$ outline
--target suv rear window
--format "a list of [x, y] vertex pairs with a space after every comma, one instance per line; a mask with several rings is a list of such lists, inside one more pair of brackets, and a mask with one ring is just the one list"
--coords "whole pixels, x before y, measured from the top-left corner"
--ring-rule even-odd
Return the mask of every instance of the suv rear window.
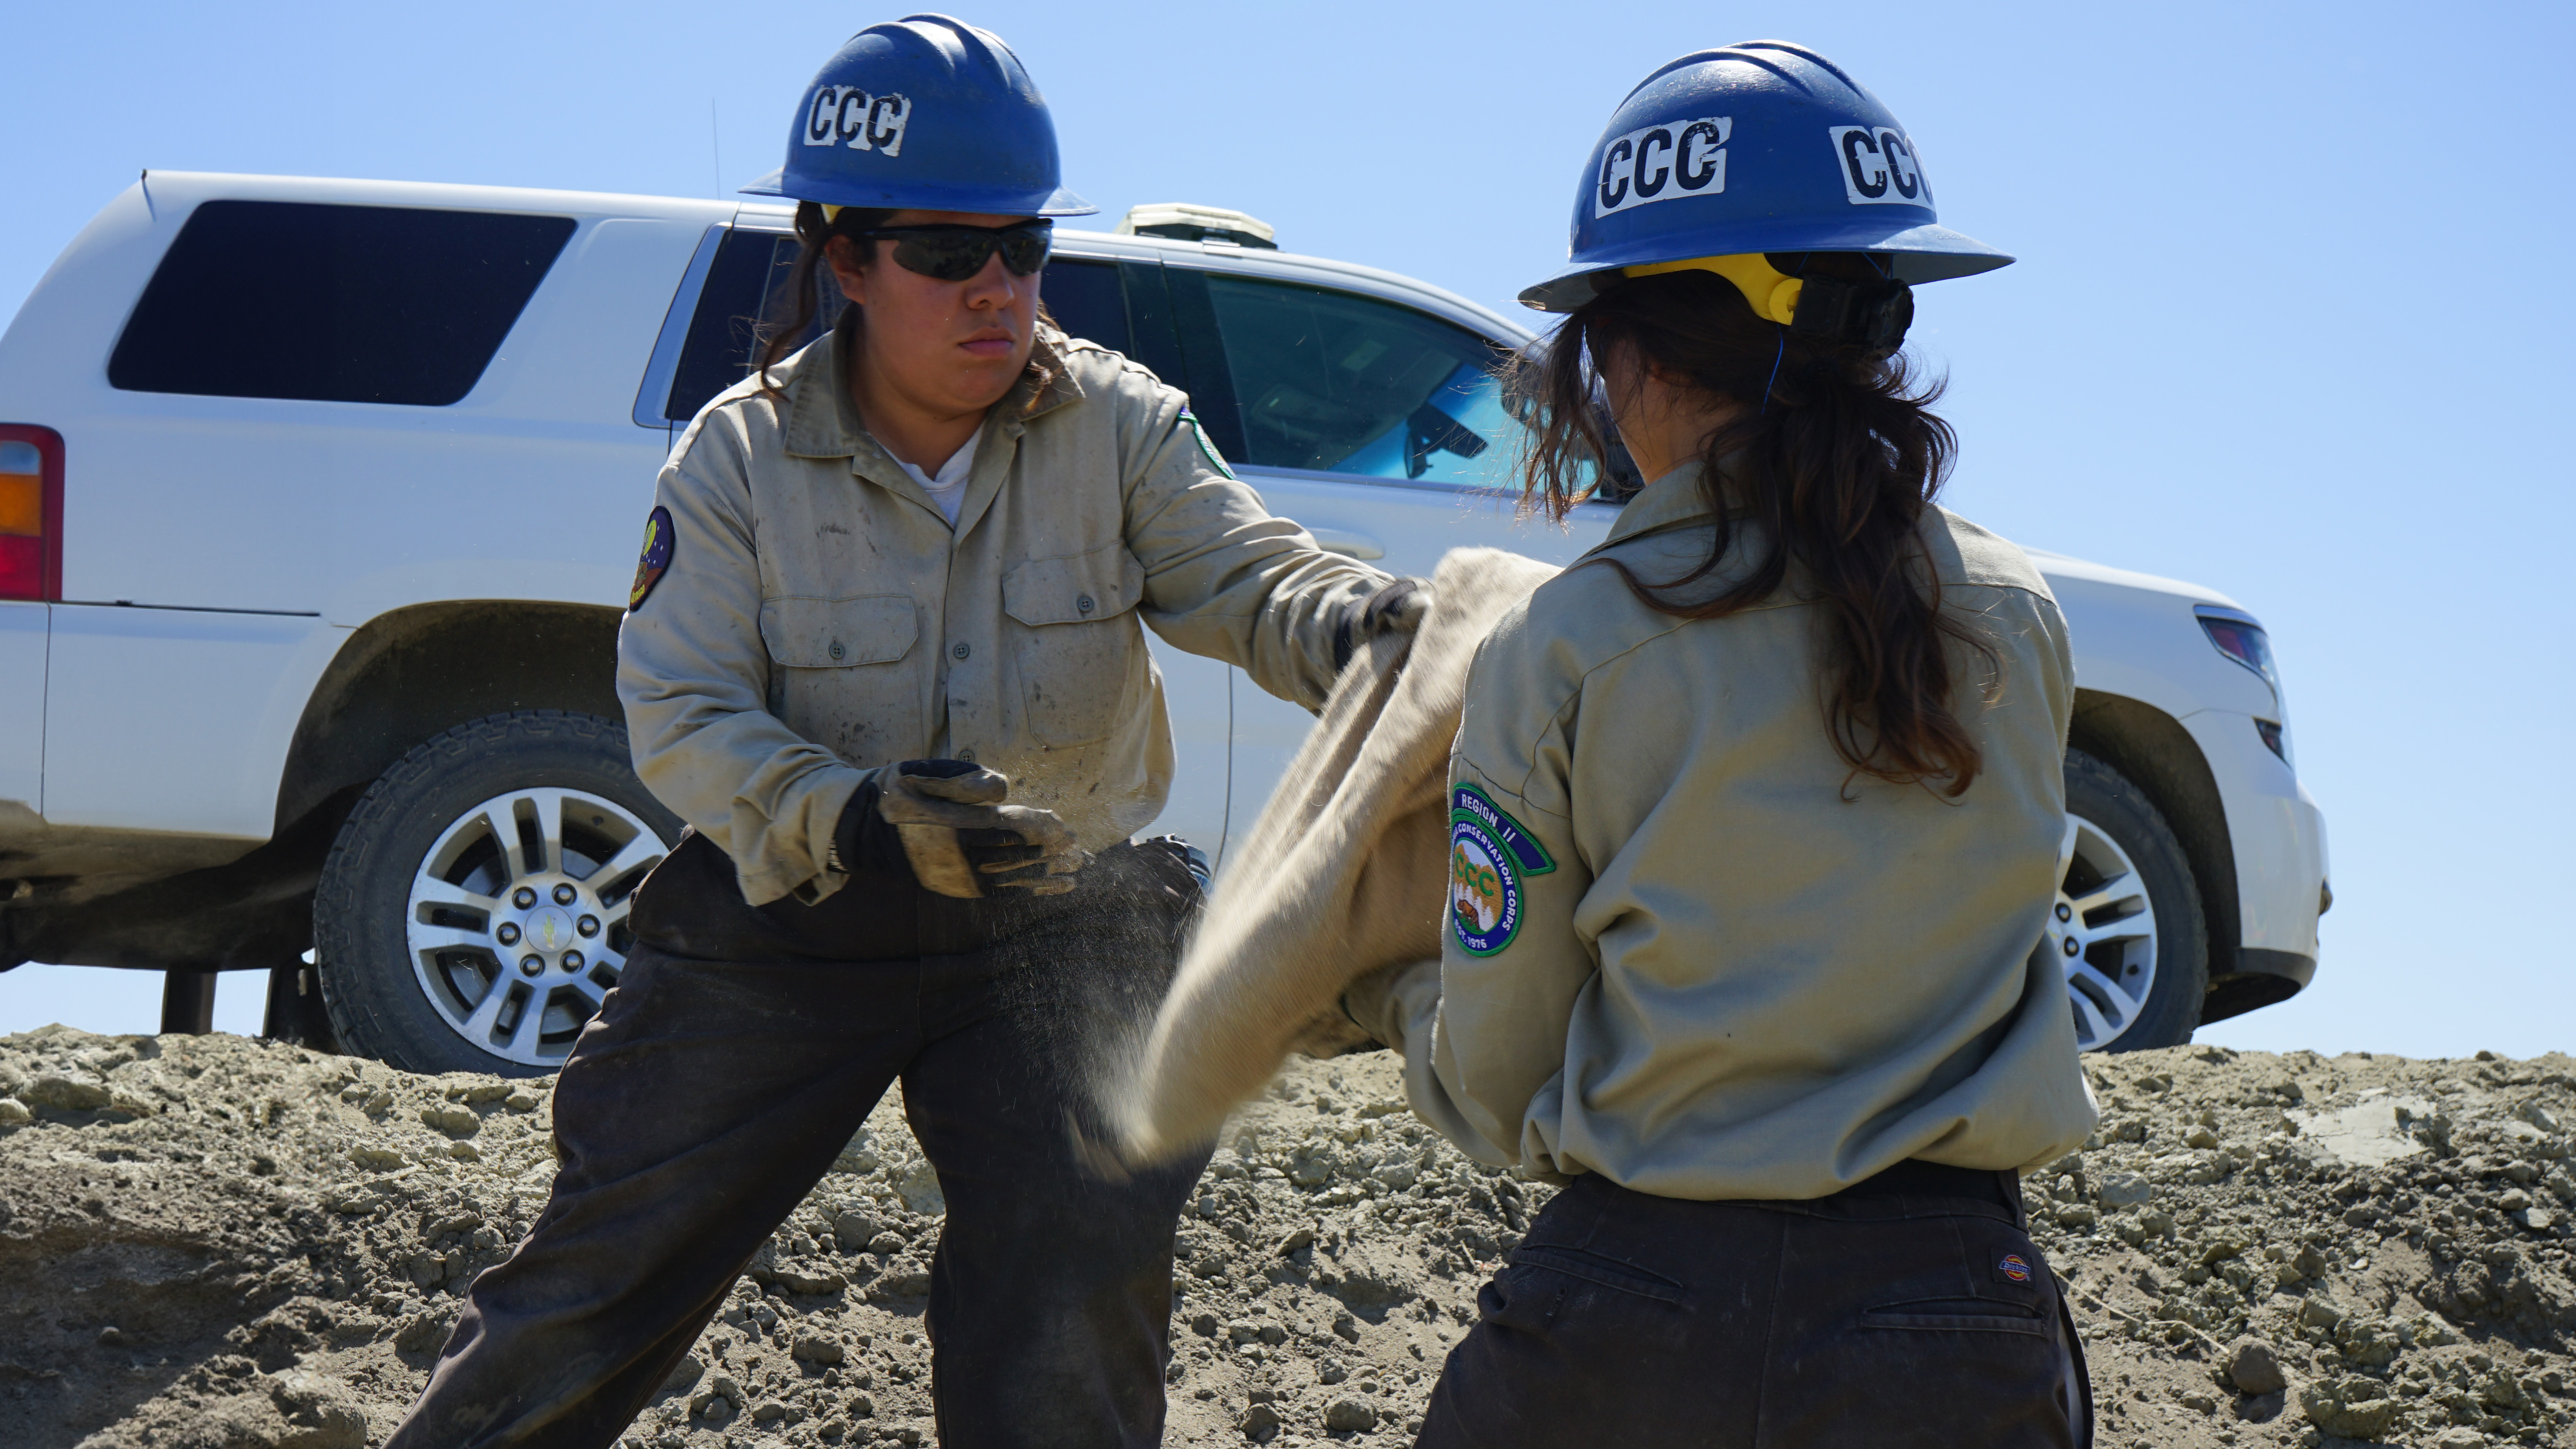
[[211, 201], [197, 207], [155, 272], [110, 358], [109, 381], [122, 390], [239, 397], [445, 406], [468, 395], [576, 227], [572, 218], [504, 213], [250, 201]]

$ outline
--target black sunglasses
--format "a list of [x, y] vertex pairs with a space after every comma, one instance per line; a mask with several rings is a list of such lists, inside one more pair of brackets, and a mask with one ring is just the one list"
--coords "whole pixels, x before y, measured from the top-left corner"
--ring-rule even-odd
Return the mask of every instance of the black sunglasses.
[[908, 271], [943, 281], [965, 281], [977, 275], [997, 250], [1011, 274], [1026, 277], [1043, 268], [1052, 248], [1052, 223], [1044, 220], [989, 228], [954, 224], [887, 228], [857, 233], [857, 238], [893, 240], [893, 259]]

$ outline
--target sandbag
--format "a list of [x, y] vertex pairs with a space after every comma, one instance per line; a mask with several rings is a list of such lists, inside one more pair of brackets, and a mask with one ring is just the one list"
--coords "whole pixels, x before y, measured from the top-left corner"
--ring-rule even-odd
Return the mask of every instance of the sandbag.
[[1096, 1145], [1129, 1166], [1163, 1160], [1210, 1138], [1234, 1106], [1260, 1092], [1295, 1048], [1321, 1055], [1366, 1039], [1341, 1013], [1338, 999], [1349, 984], [1377, 970], [1438, 957], [1448, 888], [1447, 767], [1473, 653], [1501, 616], [1559, 570], [1498, 549], [1470, 548], [1449, 552], [1434, 573], [1432, 605], [1416, 635], [1374, 639], [1341, 674], [1317, 722], [1246, 839], [1232, 849], [1198, 931], [1148, 1032], [1132, 1049], [1114, 1055], [1099, 1089], [1111, 1141]]

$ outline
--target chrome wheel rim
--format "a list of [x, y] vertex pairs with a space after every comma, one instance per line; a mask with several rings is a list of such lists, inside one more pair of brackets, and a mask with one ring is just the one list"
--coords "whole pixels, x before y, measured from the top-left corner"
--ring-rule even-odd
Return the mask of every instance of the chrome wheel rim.
[[2145, 1010], [2154, 987], [2158, 962], [2156, 917], [2141, 874], [2125, 849], [2093, 823], [2070, 813], [2060, 855], [2059, 886], [2048, 924], [2049, 945], [2064, 971], [2080, 1051], [2107, 1049], [2133, 1028]]
[[449, 1028], [477, 1050], [522, 1065], [557, 1067], [620, 974], [633, 938], [627, 919], [634, 890], [670, 848], [647, 822], [615, 802], [584, 791], [549, 787], [518, 790], [493, 797], [465, 812], [436, 839], [415, 874], [405, 921], [408, 951], [421, 990]]

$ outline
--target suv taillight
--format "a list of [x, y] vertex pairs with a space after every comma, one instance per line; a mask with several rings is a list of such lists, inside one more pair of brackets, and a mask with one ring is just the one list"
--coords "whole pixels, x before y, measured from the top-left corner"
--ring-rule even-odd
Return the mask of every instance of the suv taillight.
[[2218, 652], [2264, 679], [2279, 698], [2280, 680], [2265, 630], [2252, 616], [2235, 609], [2203, 604], [2194, 608], [2202, 628]]
[[63, 444], [60, 435], [48, 427], [0, 424], [0, 600], [47, 601], [59, 599], [61, 584], [63, 486]]

